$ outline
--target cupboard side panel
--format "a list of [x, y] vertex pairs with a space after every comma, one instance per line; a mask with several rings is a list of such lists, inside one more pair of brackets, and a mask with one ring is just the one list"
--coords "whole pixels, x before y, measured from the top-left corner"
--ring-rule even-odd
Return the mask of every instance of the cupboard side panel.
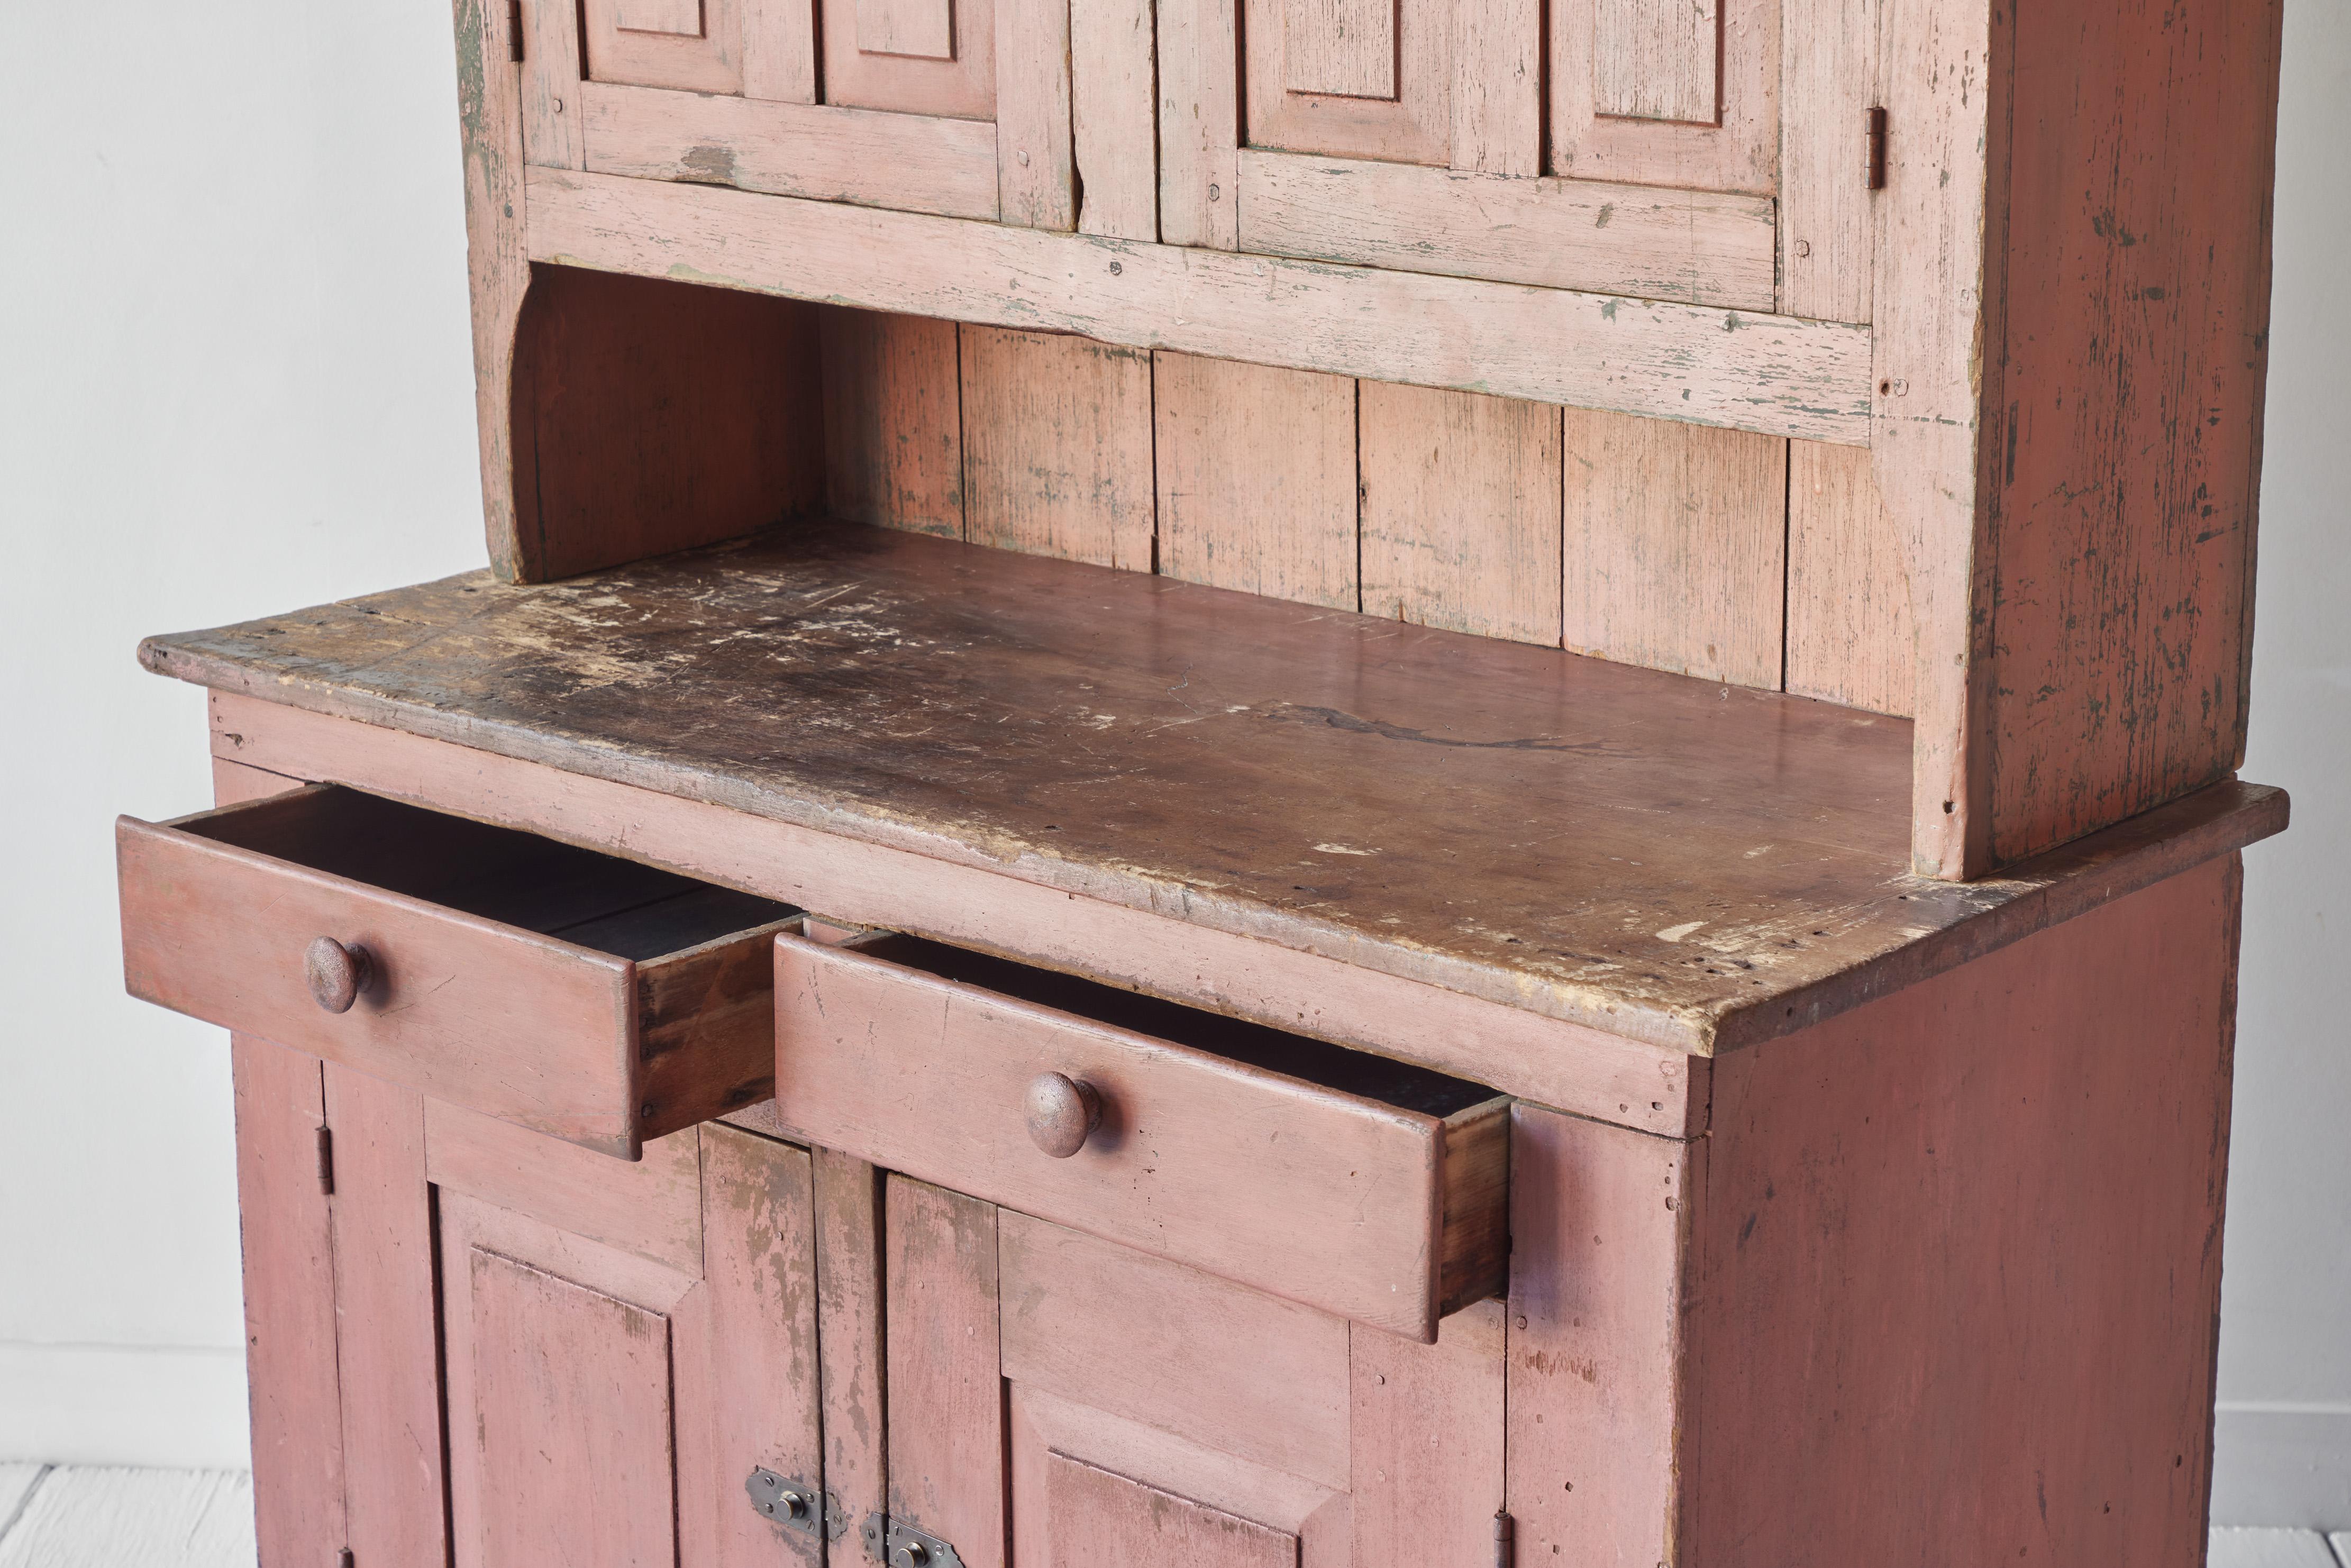
[[1700, 1260], [1696, 1418], [1691, 1429], [1698, 1501], [1692, 1563], [2055, 1562], [2077, 1568], [2194, 1568], [2204, 1557], [2241, 872], [2231, 855], [1813, 1029], [1719, 1061]]
[[2275, 0], [2181, 9], [2155, 0], [2073, 0], [2017, 10], [2005, 330], [1998, 347], [2002, 401], [1987, 409], [1986, 445], [2001, 462], [1990, 497], [1991, 582], [1977, 612], [1990, 616], [1994, 677], [1987, 686], [1989, 859], [2003, 864], [2132, 815], [2228, 775], [2241, 757], [2269, 314], [2270, 242], [2281, 5]]

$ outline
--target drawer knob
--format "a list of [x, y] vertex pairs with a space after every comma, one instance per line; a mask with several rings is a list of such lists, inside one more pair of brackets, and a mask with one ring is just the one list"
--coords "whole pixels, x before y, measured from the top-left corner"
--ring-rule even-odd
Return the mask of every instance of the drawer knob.
[[349, 1011], [369, 982], [372, 969], [372, 961], [366, 948], [356, 945], [347, 946], [321, 935], [309, 945], [305, 954], [305, 977], [309, 992], [319, 1007], [328, 1012], [339, 1014]]
[[1026, 1116], [1029, 1132], [1037, 1147], [1052, 1158], [1068, 1158], [1077, 1154], [1102, 1119], [1101, 1097], [1090, 1084], [1057, 1072], [1046, 1072], [1032, 1080], [1026, 1095]]

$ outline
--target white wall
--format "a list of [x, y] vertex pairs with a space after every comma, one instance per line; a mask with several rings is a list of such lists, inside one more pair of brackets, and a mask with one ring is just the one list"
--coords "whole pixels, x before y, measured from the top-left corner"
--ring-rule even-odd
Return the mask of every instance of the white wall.
[[[0, 1456], [193, 1464], [240, 1462], [245, 1443], [228, 1075], [221, 1037], [120, 996], [108, 825], [115, 811], [164, 817], [208, 803], [200, 694], [138, 673], [131, 653], [141, 632], [219, 623], [480, 564], [452, 63], [445, 6], [341, 0], [63, 6], [0, 0], [0, 818], [16, 835], [0, 856]], [[2340, 541], [2351, 479], [2351, 319], [2341, 259], [2351, 253], [2351, 10], [2339, 0], [2290, 0], [2252, 777], [2295, 790], [2294, 831], [2251, 854], [2222, 1357], [2220, 1522], [2351, 1523], [2351, 1045], [2334, 999], [2351, 960], [2351, 575]]]

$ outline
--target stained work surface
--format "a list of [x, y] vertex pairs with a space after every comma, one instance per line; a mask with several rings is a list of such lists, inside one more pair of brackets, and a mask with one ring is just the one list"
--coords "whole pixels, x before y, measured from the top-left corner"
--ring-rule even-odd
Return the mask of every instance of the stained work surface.
[[2225, 784], [1991, 882], [1959, 886], [1907, 875], [1910, 727], [1906, 721], [1505, 643], [889, 530], [825, 524], [560, 583], [515, 588], [480, 572], [237, 626], [150, 640], [148, 666], [189, 680], [943, 857], [1577, 1020], [1673, 1039], [1697, 1052], [1774, 1035], [1835, 990], [1846, 1006], [2283, 824], [2282, 794]]

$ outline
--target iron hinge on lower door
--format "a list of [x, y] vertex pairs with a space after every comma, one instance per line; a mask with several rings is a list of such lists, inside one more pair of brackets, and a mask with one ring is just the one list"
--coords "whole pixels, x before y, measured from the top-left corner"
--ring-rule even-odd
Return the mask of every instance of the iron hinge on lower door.
[[877, 1512], [869, 1516], [862, 1533], [869, 1555], [891, 1568], [965, 1568], [962, 1561], [952, 1544]]
[[316, 1172], [320, 1193], [324, 1196], [332, 1196], [335, 1190], [331, 1129], [323, 1124], [316, 1131]]

